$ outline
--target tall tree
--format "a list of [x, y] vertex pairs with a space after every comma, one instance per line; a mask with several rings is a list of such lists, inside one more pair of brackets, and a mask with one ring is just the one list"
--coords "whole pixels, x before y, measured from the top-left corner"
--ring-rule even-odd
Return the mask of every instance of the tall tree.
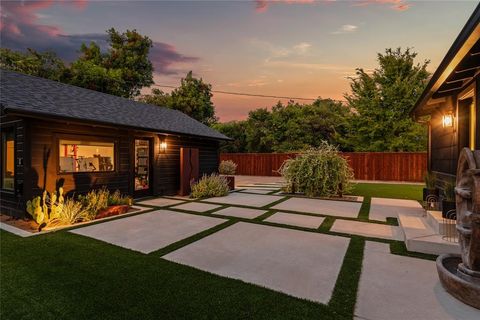
[[18, 72], [32, 75], [58, 81], [65, 81], [69, 77], [67, 68], [61, 59], [57, 57], [55, 53], [51, 52], [46, 52], [40, 53], [32, 49], [28, 49], [26, 53], [19, 52], [4, 48], [0, 48], [0, 67]]
[[207, 125], [211, 125], [217, 122], [214, 105], [211, 99], [212, 98], [211, 85], [198, 78], [193, 77], [192, 71], [188, 71], [186, 77], [181, 79], [181, 83], [179, 87], [174, 89], [170, 94], [164, 92], [158, 89], [153, 89], [150, 95], [143, 96], [140, 100], [144, 102], [161, 106], [165, 106], [182, 112]]
[[237, 153], [248, 152], [246, 140], [247, 138], [245, 130], [246, 130], [246, 121], [232, 121], [224, 123], [215, 123], [212, 127], [216, 130], [233, 139], [233, 141], [226, 141], [221, 143], [220, 150], [221, 152], [230, 153]]
[[345, 94], [349, 107], [355, 112], [350, 122], [349, 131], [343, 143], [355, 151], [420, 151], [425, 150], [427, 141], [426, 128], [419, 124], [414, 122], [409, 113], [425, 87], [429, 74], [426, 68], [430, 61], [415, 63], [416, 53], [407, 48], [404, 52], [400, 47], [396, 49], [386, 49], [384, 54], [379, 53], [377, 57], [379, 67], [370, 74], [361, 69], [357, 69], [356, 76], [351, 83], [351, 94]]
[[192, 76], [192, 71], [187, 73], [186, 77], [181, 79], [181, 86], [171, 91], [171, 103], [170, 107], [183, 112], [195, 119], [205, 124], [210, 125], [216, 122], [218, 120], [215, 116], [215, 109], [212, 100], [211, 85], [206, 83], [201, 78], [199, 79]]
[[106, 53], [102, 53], [99, 46], [95, 42], [91, 42], [89, 46], [83, 44], [80, 50], [81, 54], [78, 60], [72, 63], [71, 68], [71, 76], [70, 83], [79, 86], [128, 98], [136, 96], [140, 94], [140, 89], [146, 86], [153, 84], [153, 67], [148, 57], [149, 51], [152, 46], [152, 41], [146, 36], [142, 36], [135, 30], [128, 30], [124, 33], [119, 33], [113, 27], [107, 31], [108, 37], [109, 48]]

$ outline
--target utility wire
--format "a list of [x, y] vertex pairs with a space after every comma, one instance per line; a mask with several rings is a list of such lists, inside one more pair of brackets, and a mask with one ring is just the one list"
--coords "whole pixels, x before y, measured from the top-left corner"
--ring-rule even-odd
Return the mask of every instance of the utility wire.
[[[255, 97], [270, 98], [284, 99], [295, 100], [302, 100], [313, 101], [318, 100], [315, 98], [308, 98], [294, 97], [278, 96], [272, 95], [254, 94], [246, 93], [234, 92], [226, 91], [214, 90], [210, 90], [215, 93], [234, 95], [243, 96]], [[167, 88], [177, 88], [176, 86], [155, 84], [152, 86]]]

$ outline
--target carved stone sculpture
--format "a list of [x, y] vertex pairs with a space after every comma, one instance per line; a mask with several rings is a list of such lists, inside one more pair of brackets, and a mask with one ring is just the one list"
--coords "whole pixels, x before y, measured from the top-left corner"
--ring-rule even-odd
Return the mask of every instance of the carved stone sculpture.
[[456, 229], [458, 233], [461, 255], [446, 254], [438, 257], [437, 262], [437, 270], [442, 284], [447, 291], [455, 297], [465, 303], [480, 309], [480, 150], [471, 151], [470, 149], [464, 148], [461, 153], [458, 161], [456, 187], [456, 206], [457, 214]]

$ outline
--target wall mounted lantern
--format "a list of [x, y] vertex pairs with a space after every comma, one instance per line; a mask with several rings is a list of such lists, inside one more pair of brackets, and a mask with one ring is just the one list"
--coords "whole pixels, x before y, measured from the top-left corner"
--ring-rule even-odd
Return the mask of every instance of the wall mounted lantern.
[[165, 153], [167, 149], [167, 142], [164, 140], [163, 139], [160, 143], [159, 148], [160, 153]]
[[444, 128], [453, 127], [454, 125], [454, 117], [452, 113], [446, 113], [448, 114], [444, 114], [442, 118], [442, 124]]

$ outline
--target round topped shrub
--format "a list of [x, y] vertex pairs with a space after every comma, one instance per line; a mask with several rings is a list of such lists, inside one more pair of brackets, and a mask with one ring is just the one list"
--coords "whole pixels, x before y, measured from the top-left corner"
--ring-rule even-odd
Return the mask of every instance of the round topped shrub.
[[225, 175], [234, 175], [236, 171], [237, 165], [236, 163], [231, 160], [224, 160], [220, 162], [219, 169], [219, 173]]
[[220, 176], [216, 174], [209, 175], [205, 175], [199, 180], [191, 185], [191, 191], [190, 198], [202, 198], [213, 197], [226, 196], [229, 192], [228, 182], [225, 178]]
[[307, 196], [317, 197], [340, 196], [351, 189], [351, 181], [353, 178], [353, 171], [349, 165], [347, 160], [341, 156], [337, 148], [324, 141], [318, 148], [311, 148], [300, 154], [295, 158], [286, 160], [282, 165], [279, 171], [286, 182], [285, 191], [289, 193], [303, 193]]

